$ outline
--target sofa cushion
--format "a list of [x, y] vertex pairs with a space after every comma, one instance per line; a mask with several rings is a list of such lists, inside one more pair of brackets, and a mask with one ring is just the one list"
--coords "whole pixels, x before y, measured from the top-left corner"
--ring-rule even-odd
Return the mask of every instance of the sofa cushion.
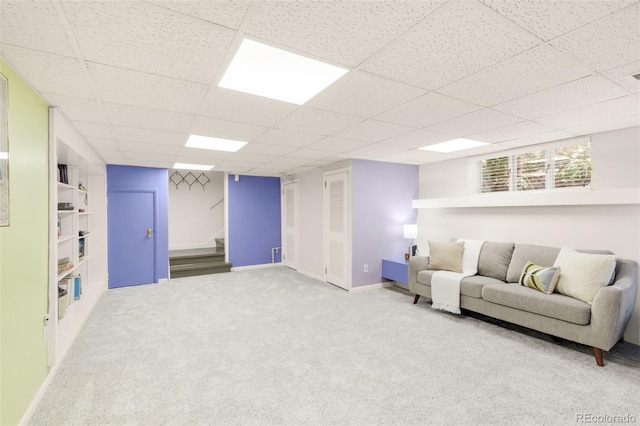
[[499, 242], [491, 242], [487, 241], [483, 245], [480, 253], [478, 265], [478, 274], [488, 277], [494, 278], [502, 281], [506, 281], [507, 272], [512, 256], [514, 249], [514, 242], [509, 242], [505, 243]]
[[561, 272], [556, 289], [557, 292], [577, 299], [591, 305], [596, 293], [603, 287], [607, 286], [610, 279], [614, 273], [616, 262], [614, 255], [594, 254], [580, 253], [568, 247], [563, 247], [560, 252], [556, 260], [554, 265], [560, 267]]
[[[461, 281], [460, 292], [463, 295], [479, 299], [482, 297], [482, 289], [485, 285], [494, 284], [499, 284], [506, 285], [504, 282], [488, 277], [477, 275], [466, 277]], [[418, 273], [417, 281], [422, 284], [429, 286], [431, 286], [431, 277], [435, 271], [428, 270], [426, 271], [422, 271]]]
[[588, 304], [573, 298], [556, 293], [547, 295], [533, 289], [516, 284], [504, 284], [500, 285], [487, 285], [482, 288], [482, 298], [486, 301], [524, 311], [581, 325], [589, 324], [591, 312], [591, 308]]
[[428, 241], [429, 247], [429, 264], [428, 268], [431, 270], [442, 270], [460, 273], [462, 272], [464, 246], [464, 242], [446, 243]]
[[560, 275], [560, 267], [542, 267], [531, 262], [527, 262], [524, 267], [519, 281], [521, 285], [540, 291], [546, 294], [551, 294], [554, 290]]
[[522, 271], [526, 263], [530, 261], [538, 265], [545, 267], [552, 267], [560, 250], [560, 248], [535, 245], [521, 244], [515, 244], [515, 246], [509, 267], [507, 273], [506, 281], [510, 283], [518, 283]]

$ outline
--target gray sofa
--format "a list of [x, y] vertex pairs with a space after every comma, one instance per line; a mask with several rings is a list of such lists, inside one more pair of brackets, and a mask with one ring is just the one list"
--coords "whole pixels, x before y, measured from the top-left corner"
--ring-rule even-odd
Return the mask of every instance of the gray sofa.
[[[602, 351], [608, 351], [622, 338], [634, 309], [638, 284], [638, 265], [635, 261], [616, 258], [615, 273], [608, 285], [598, 290], [592, 305], [558, 293], [548, 294], [517, 284], [525, 262], [530, 261], [542, 266], [552, 266], [561, 248], [509, 243], [485, 242], [481, 249], [478, 264], [478, 274], [462, 279], [460, 287], [460, 308], [475, 312], [532, 329], [564, 339], [591, 346], [598, 366], [604, 366]], [[409, 264], [409, 290], [415, 294], [414, 305], [421, 296], [431, 299], [431, 278], [434, 271], [428, 270], [429, 257], [411, 257]], [[587, 251], [591, 253], [612, 254], [607, 251]]]

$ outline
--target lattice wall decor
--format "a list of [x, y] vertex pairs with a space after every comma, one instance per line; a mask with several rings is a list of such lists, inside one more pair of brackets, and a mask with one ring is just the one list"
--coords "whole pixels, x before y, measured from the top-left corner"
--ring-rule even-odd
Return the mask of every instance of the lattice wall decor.
[[203, 190], [206, 185], [210, 183], [210, 180], [206, 174], [202, 173], [196, 177], [191, 171], [184, 175], [178, 171], [174, 171], [169, 178], [170, 182], [176, 186], [176, 190], [183, 183], [187, 185], [190, 191], [192, 186], [196, 183], [200, 184]]

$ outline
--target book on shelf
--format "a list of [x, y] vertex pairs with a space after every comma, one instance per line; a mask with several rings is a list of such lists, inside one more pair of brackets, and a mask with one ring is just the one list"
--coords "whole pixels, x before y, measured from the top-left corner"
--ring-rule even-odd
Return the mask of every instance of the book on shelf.
[[73, 268], [74, 265], [69, 257], [66, 257], [58, 259], [58, 274], [60, 274]]
[[82, 290], [81, 283], [82, 283], [81, 276], [77, 276], [73, 277], [74, 282], [74, 286], [73, 299], [75, 300], [79, 300], [82, 294]]
[[79, 258], [81, 259], [84, 257], [85, 253], [85, 249], [86, 245], [85, 238], [80, 238], [78, 242], [79, 248]]
[[62, 183], [67, 184], [69, 183], [68, 178], [68, 172], [67, 165], [63, 164], [59, 164], [58, 167], [58, 181]]

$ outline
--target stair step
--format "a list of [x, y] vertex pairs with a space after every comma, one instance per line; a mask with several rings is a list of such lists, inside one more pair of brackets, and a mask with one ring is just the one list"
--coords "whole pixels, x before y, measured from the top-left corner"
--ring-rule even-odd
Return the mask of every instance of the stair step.
[[173, 250], [169, 253], [170, 260], [169, 258], [170, 265], [176, 265], [196, 263], [207, 263], [224, 261], [225, 253], [224, 251], [217, 248], [201, 248], [199, 249]]
[[170, 270], [171, 274], [171, 278], [176, 278], [211, 274], [218, 273], [230, 272], [231, 264], [226, 262], [213, 262], [208, 264], [198, 263], [175, 265], [171, 266]]

